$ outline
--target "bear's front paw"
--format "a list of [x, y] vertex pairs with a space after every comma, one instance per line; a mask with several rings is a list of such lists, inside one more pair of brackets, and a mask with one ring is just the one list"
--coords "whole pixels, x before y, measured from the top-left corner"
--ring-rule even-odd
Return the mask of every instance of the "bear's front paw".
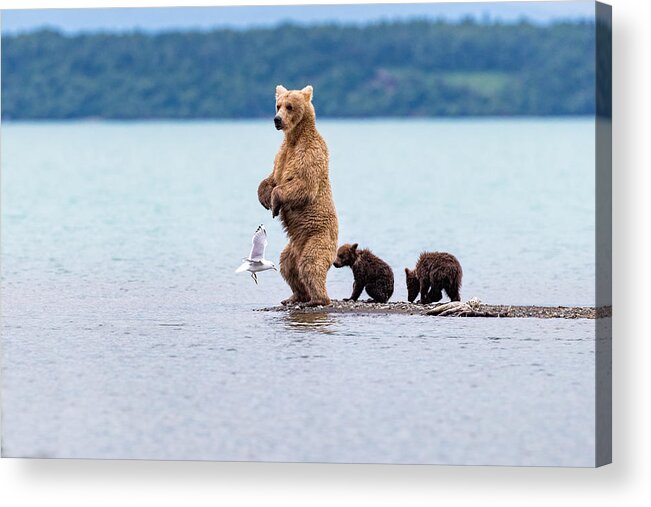
[[272, 218], [274, 218], [279, 215], [279, 214], [282, 204], [277, 192], [272, 192], [271, 197], [271, 202]]
[[273, 188], [272, 184], [267, 180], [263, 180], [260, 184], [258, 188], [258, 195], [259, 201], [264, 208], [269, 209], [271, 208], [271, 196]]

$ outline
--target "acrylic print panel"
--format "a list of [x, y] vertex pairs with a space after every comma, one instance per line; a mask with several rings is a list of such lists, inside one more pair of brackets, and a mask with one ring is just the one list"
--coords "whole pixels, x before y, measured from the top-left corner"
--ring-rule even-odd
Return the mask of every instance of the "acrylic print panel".
[[610, 463], [610, 7], [592, 2], [519, 2], [499, 3], [4, 11], [2, 19], [2, 455], [8, 457], [570, 466], [589, 467]]

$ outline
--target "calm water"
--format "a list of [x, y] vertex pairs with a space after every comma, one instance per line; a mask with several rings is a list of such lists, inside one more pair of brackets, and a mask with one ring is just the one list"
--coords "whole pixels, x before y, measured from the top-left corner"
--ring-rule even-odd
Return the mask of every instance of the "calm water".
[[[291, 315], [254, 312], [255, 308], [276, 304], [290, 293], [277, 272], [260, 274], [260, 286], [233, 271], [248, 252], [253, 231], [262, 222], [269, 231], [268, 259], [276, 261], [286, 241], [280, 226], [256, 201], [257, 182], [269, 173], [281, 136], [268, 122], [8, 124], [2, 129], [2, 193], [3, 455], [20, 456], [302, 461], [561, 465], [590, 466], [594, 461], [594, 321], [515, 319], [438, 319], [411, 316]], [[369, 247], [393, 266], [397, 279], [394, 301], [406, 298], [402, 272], [423, 249], [454, 252], [464, 267], [463, 298], [476, 296], [488, 303], [594, 305], [594, 121], [574, 120], [321, 121], [319, 126], [330, 147], [332, 184], [340, 220], [340, 239]], [[328, 284], [331, 298], [348, 297], [353, 280], [349, 269], [330, 270]]]

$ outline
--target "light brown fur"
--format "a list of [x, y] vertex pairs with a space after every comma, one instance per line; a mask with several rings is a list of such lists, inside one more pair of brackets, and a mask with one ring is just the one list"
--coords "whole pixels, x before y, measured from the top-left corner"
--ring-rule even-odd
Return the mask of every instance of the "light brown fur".
[[315, 122], [315, 113], [312, 103], [312, 87], [289, 91], [280, 85], [276, 89], [276, 127], [284, 131], [284, 139], [276, 156], [272, 173], [259, 184], [258, 195], [261, 204], [272, 211], [272, 217], [279, 215], [289, 240], [280, 257], [280, 272], [294, 293], [283, 304], [303, 303], [314, 306], [331, 304], [326, 287], [326, 275], [336, 256], [338, 237], [338, 222], [328, 174], [328, 150], [325, 142], [316, 129]]

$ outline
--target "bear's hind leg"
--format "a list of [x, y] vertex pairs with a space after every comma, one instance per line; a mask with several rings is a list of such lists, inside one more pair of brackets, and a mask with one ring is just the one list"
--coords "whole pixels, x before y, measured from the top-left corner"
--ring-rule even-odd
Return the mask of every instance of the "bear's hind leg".
[[366, 291], [368, 295], [372, 298], [371, 302], [373, 301], [381, 303], [386, 303], [390, 297], [392, 293], [386, 283], [376, 280], [366, 285]]
[[295, 304], [308, 301], [309, 297], [307, 290], [303, 283], [301, 282], [298, 263], [292, 242], [289, 242], [283, 251], [280, 256], [280, 270], [281, 274], [292, 290], [294, 294], [280, 303], [284, 305]]
[[456, 285], [451, 285], [447, 287], [446, 286], [445, 290], [447, 294], [451, 301], [461, 301], [461, 299], [459, 289]]
[[308, 260], [302, 262], [300, 267], [301, 277], [306, 287], [309, 298], [306, 304], [309, 306], [325, 306], [330, 305], [331, 301], [327, 293], [326, 284], [326, 278], [329, 265], [324, 262], [312, 262]]
[[327, 293], [326, 284], [327, 273], [335, 257], [335, 245], [332, 252], [328, 254], [324, 254], [325, 248], [319, 238], [314, 238], [311, 242], [307, 244], [303, 250], [299, 263], [299, 267], [300, 279], [307, 291], [309, 298], [306, 304], [308, 306], [325, 306], [330, 305], [331, 301]]

